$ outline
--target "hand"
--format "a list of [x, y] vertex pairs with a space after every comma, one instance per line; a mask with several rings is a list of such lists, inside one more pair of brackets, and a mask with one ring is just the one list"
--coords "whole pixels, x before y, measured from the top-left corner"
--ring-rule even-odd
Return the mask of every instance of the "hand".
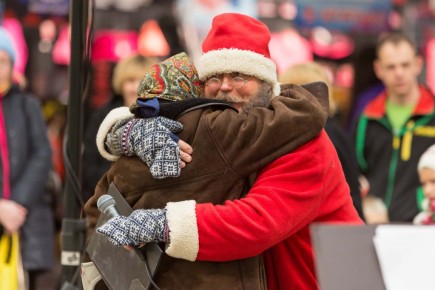
[[154, 242], [167, 242], [169, 238], [168, 226], [166, 219], [166, 209], [152, 209], [146, 210], [140, 209], [142, 210], [135, 210], [129, 217], [122, 216], [118, 216], [110, 219], [103, 225], [97, 228], [97, 233], [103, 235], [108, 238], [109, 241], [116, 246], [122, 246], [131, 249], [131, 247], [138, 247], [145, 243]]
[[0, 199], [0, 224], [5, 228], [7, 232], [12, 233], [18, 232], [19, 230], [26, 220], [28, 212], [26, 208], [17, 203], [13, 201], [4, 199]]
[[363, 197], [367, 196], [370, 190], [370, 184], [367, 178], [363, 175], [359, 175], [358, 179], [359, 181], [360, 189], [360, 193], [361, 197]]
[[181, 168], [184, 168], [186, 165], [186, 163], [190, 163], [192, 160], [191, 154], [193, 153], [193, 150], [191, 146], [187, 143], [180, 139], [178, 142], [178, 146], [180, 150], [181, 162]]
[[176, 121], [162, 117], [155, 117], [144, 119], [131, 119], [125, 123], [125, 120], [118, 121], [107, 136], [105, 144], [111, 153], [117, 155], [137, 156], [148, 165], [150, 171], [154, 178], [178, 177], [181, 172], [181, 167], [182, 157], [180, 155], [180, 150], [177, 144], [180, 138], [174, 134], [181, 131], [183, 127], [182, 124]]

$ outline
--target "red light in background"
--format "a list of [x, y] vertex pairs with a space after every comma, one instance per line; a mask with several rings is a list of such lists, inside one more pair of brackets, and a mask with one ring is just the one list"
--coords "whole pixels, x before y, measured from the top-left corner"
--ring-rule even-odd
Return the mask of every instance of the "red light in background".
[[170, 53], [170, 48], [162, 31], [159, 25], [156, 20], [147, 20], [142, 26], [139, 33], [138, 42], [138, 52], [144, 56], [167, 57]]

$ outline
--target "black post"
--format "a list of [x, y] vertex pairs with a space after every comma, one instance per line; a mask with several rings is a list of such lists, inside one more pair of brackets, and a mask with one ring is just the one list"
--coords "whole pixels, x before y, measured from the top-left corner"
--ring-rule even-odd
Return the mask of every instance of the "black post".
[[67, 124], [65, 143], [64, 157], [66, 170], [66, 180], [64, 194], [64, 217], [62, 223], [61, 241], [62, 251], [61, 255], [62, 273], [61, 280], [62, 286], [61, 290], [74, 289], [79, 289], [80, 281], [80, 277], [79, 273], [85, 237], [86, 226], [84, 221], [80, 219], [80, 213], [83, 201], [82, 197], [80, 181], [81, 171], [81, 149], [83, 125], [83, 101], [86, 71], [85, 61], [87, 18], [88, 4], [88, 0], [70, 0], [70, 7], [71, 47], [71, 53], [69, 69], [69, 94]]

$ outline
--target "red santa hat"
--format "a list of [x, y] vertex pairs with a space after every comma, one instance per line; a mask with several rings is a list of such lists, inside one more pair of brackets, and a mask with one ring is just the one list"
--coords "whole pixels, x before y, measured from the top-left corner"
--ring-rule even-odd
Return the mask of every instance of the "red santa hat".
[[421, 156], [418, 165], [418, 170], [420, 170], [424, 168], [435, 170], [435, 145], [431, 145]]
[[200, 79], [203, 81], [209, 77], [217, 74], [237, 72], [256, 77], [272, 85], [275, 97], [280, 94], [280, 86], [277, 80], [277, 72], [275, 63], [270, 59], [269, 42], [271, 37], [270, 32], [267, 26], [261, 22], [251, 17], [245, 15], [233, 13], [227, 13], [216, 16], [213, 20], [211, 29], [202, 45], [203, 54], [200, 58], [197, 67]]

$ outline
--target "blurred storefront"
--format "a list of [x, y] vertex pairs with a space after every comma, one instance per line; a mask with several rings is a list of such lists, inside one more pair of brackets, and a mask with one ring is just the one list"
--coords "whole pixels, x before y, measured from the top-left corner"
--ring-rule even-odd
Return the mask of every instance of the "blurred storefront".
[[[93, 29], [92, 63], [92, 85], [85, 104], [91, 109], [103, 106], [111, 95], [110, 79], [113, 67], [118, 60], [131, 54], [136, 53], [163, 58], [185, 50], [195, 59], [201, 54], [201, 43], [211, 24], [211, 20], [216, 14], [232, 11], [258, 17], [270, 27], [272, 33], [271, 50], [272, 58], [277, 62], [279, 73], [294, 64], [316, 60], [329, 69], [334, 86], [334, 96], [339, 106], [343, 122], [346, 126], [354, 113], [354, 108], [360, 106], [358, 98], [365, 90], [378, 84], [372, 69], [376, 40], [382, 33], [393, 30], [402, 30], [417, 42], [420, 52], [426, 60], [426, 68], [420, 79], [435, 90], [434, 46], [435, 30], [435, 0], [330, 0], [222, 0], [93, 0], [93, 23], [88, 26]], [[55, 99], [66, 104], [66, 99], [69, 47], [69, 27], [68, 22], [69, 0], [19, 0], [4, 2], [2, 8], [3, 26], [15, 19], [21, 27], [25, 42], [21, 66], [17, 71], [26, 77], [28, 88], [43, 100]]]

